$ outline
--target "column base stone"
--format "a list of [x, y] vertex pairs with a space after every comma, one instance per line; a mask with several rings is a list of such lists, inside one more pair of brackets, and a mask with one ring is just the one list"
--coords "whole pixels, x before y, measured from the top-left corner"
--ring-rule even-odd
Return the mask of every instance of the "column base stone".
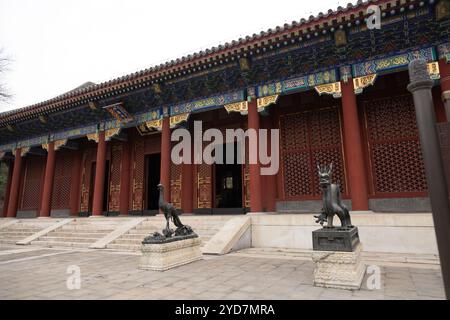
[[358, 245], [353, 252], [321, 251], [314, 251], [312, 255], [313, 262], [315, 263], [314, 276], [314, 286], [332, 288], [351, 290], [359, 290], [361, 287], [362, 281], [364, 277], [366, 268], [361, 259], [362, 244], [358, 244]]

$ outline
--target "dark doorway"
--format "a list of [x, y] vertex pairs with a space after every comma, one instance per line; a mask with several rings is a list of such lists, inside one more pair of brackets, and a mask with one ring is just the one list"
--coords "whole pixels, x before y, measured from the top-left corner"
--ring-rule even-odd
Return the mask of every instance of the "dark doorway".
[[146, 198], [144, 214], [158, 214], [158, 209], [159, 191], [157, 190], [157, 186], [160, 182], [160, 174], [161, 154], [152, 154], [146, 156]]
[[[215, 207], [219, 209], [233, 209], [228, 213], [240, 213], [242, 210], [242, 165], [237, 163], [237, 145], [235, 142], [234, 147], [234, 164], [225, 164], [227, 150], [226, 145], [223, 145], [224, 160], [224, 164], [215, 164]], [[228, 210], [214, 210], [214, 213], [226, 214]], [[233, 210], [238, 209], [240, 210]]]
[[[106, 160], [105, 167], [105, 174], [104, 185], [103, 200], [102, 209], [103, 213], [107, 213], [108, 209], [109, 193], [109, 182], [110, 168], [110, 164], [109, 160]], [[96, 162], [92, 162], [91, 169], [91, 173], [89, 197], [89, 215], [93, 214], [92, 213], [93, 207], [93, 200], [95, 184], [96, 174]]]

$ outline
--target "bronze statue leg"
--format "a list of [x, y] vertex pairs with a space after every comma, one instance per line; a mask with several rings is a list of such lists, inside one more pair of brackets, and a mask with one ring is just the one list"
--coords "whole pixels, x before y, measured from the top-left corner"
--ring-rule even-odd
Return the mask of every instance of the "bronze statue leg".
[[328, 215], [328, 220], [327, 227], [333, 228], [331, 227], [333, 227], [333, 223], [334, 215], [330, 215], [329, 217]]

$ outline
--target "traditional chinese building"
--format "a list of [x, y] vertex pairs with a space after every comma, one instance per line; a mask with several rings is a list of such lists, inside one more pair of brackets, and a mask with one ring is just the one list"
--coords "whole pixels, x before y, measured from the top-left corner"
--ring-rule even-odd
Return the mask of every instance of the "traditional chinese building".
[[[9, 170], [3, 213], [4, 217], [26, 217], [106, 215], [144, 215], [157, 213], [157, 185], [160, 181], [166, 188], [165, 197], [184, 213], [217, 214], [256, 212], [308, 212], [320, 210], [321, 198], [316, 169], [317, 164], [334, 163], [333, 180], [340, 183], [344, 200], [355, 211], [367, 210], [393, 212], [429, 211], [426, 182], [412, 98], [406, 87], [408, 83], [407, 66], [415, 58], [426, 59], [431, 77], [435, 82], [433, 92], [437, 122], [446, 122], [450, 115], [450, 2], [446, 0], [380, 0], [362, 2], [279, 27], [100, 84], [89, 83], [61, 96], [24, 108], [0, 114], [0, 157]], [[261, 176], [259, 164], [243, 165], [172, 164], [171, 159], [171, 130], [182, 126], [192, 131], [194, 120], [202, 120], [204, 128], [280, 129], [280, 170], [276, 176]], [[381, 8], [381, 29], [369, 29], [366, 23], [367, 7], [374, 4]]]

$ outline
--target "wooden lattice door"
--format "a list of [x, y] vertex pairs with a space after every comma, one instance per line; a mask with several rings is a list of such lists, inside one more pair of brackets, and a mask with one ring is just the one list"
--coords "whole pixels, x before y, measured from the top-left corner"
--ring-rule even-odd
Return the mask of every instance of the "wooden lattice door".
[[88, 213], [91, 209], [90, 206], [90, 199], [93, 192], [93, 184], [92, 182], [94, 173], [94, 169], [93, 162], [95, 161], [96, 153], [96, 148], [89, 148], [84, 150], [83, 154], [82, 163], [82, 180], [81, 195], [80, 212], [84, 214]]
[[170, 191], [171, 195], [170, 200], [176, 209], [181, 209], [181, 203], [182, 181], [182, 165], [176, 165], [171, 162], [170, 169]]
[[426, 179], [415, 115], [413, 100], [410, 94], [373, 100], [364, 102], [365, 123], [370, 159], [370, 169], [372, 185], [372, 192], [377, 196], [386, 196], [425, 195], [427, 190]]
[[42, 183], [43, 174], [45, 170], [45, 162], [43, 157], [31, 156], [26, 157], [24, 180], [22, 194], [22, 199], [20, 209], [25, 211], [30, 210], [37, 210], [40, 206]]
[[56, 155], [55, 173], [54, 178], [52, 200], [52, 209], [70, 209], [70, 201], [71, 193], [70, 195], [72, 180], [73, 156], [69, 154], [61, 152], [57, 152]]
[[122, 156], [123, 148], [121, 144], [116, 144], [111, 147], [112, 152], [111, 155], [110, 178], [109, 197], [108, 212], [112, 212], [114, 213], [119, 212], [120, 208], [120, 198], [121, 182]]
[[328, 164], [332, 162], [334, 166], [333, 175], [333, 181], [340, 184], [343, 194], [347, 194], [343, 155], [341, 121], [339, 109], [336, 106], [331, 108], [310, 110], [303, 112], [288, 114], [280, 116], [281, 142], [281, 153], [283, 176], [283, 182], [284, 194], [286, 199], [318, 199], [321, 195], [321, 191], [318, 183], [317, 170], [316, 168], [317, 164]]
[[132, 182], [131, 195], [131, 205], [132, 211], [139, 212], [143, 212], [144, 198], [144, 183], [145, 161], [145, 142], [142, 140], [136, 140], [134, 144], [133, 178]]
[[212, 184], [212, 166], [207, 164], [203, 164], [197, 165], [197, 208], [202, 209], [208, 209], [212, 208], [212, 195], [213, 191]]

